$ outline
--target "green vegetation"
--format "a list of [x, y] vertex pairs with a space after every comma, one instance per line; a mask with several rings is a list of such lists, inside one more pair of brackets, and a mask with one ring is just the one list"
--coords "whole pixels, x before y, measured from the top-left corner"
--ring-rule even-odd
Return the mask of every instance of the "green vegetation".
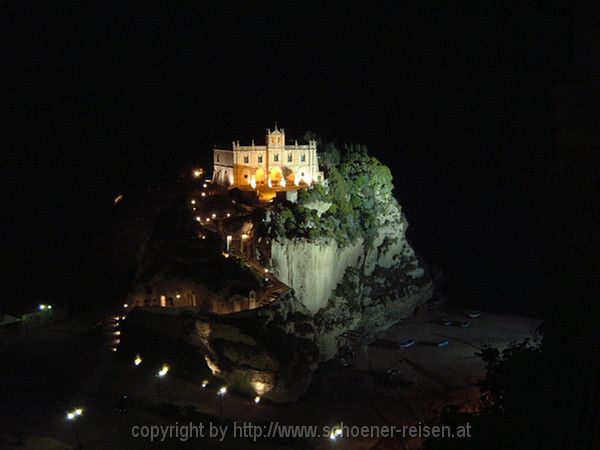
[[[326, 173], [327, 182], [323, 185], [315, 185], [308, 189], [299, 191], [297, 204], [279, 204], [271, 210], [267, 225], [272, 237], [283, 236], [290, 238], [333, 239], [342, 247], [362, 236], [368, 242], [374, 238], [377, 232], [378, 217], [384, 213], [392, 200], [392, 176], [388, 168], [375, 158], [368, 155], [366, 147], [359, 145], [344, 145], [341, 152], [333, 143], [319, 144], [319, 160]], [[315, 202], [323, 202], [332, 204], [320, 217], [314, 209], [307, 208], [306, 205]]]

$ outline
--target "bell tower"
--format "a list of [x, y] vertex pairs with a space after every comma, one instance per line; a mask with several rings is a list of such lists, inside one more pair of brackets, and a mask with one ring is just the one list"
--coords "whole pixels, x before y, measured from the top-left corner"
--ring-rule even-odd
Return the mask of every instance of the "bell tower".
[[276, 122], [274, 132], [267, 128], [266, 139], [266, 144], [269, 149], [283, 149], [285, 145], [285, 134], [284, 129], [278, 129]]

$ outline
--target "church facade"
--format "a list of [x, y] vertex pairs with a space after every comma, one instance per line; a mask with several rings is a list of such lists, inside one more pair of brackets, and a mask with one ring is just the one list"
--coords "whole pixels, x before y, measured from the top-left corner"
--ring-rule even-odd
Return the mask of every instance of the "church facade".
[[323, 182], [323, 172], [319, 171], [316, 147], [316, 141], [310, 141], [306, 144], [301, 145], [296, 141], [292, 144], [285, 144], [285, 129], [278, 129], [276, 125], [274, 130], [266, 129], [265, 145], [255, 145], [254, 139], [250, 145], [240, 145], [239, 141], [232, 142], [232, 149], [214, 149], [214, 164], [213, 181], [223, 186], [245, 188], [270, 187], [275, 188], [307, 185]]

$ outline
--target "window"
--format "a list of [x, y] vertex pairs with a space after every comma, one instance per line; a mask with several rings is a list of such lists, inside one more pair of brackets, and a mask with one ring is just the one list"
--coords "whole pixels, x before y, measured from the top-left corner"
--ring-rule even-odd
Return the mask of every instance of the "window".
[[249, 156], [245, 155], [244, 156], [244, 163], [249, 163]]
[[216, 156], [217, 162], [221, 161], [220, 160], [220, 155], [218, 152]]
[[301, 172], [301, 177], [304, 177], [304, 172]]
[[245, 173], [244, 178], [247, 179], [248, 177], [247, 173], [246, 175]]
[[274, 161], [277, 162], [279, 161], [279, 156], [280, 155], [276, 154], [274, 156]]
[[307, 155], [303, 154], [301, 156], [301, 162], [305, 162], [306, 160], [306, 156]]
[[258, 157], [258, 163], [262, 163], [263, 161], [263, 157], [264, 156], [260, 155]]
[[292, 162], [292, 154], [288, 154], [287, 162], [288, 160], [288, 162]]

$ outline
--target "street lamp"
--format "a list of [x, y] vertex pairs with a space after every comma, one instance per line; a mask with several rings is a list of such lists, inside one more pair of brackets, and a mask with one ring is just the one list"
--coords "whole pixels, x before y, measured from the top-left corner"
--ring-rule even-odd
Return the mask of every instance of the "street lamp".
[[167, 364], [163, 364], [162, 368], [158, 371], [157, 375], [159, 379], [158, 384], [158, 393], [159, 399], [162, 399], [162, 381], [166, 375], [169, 370], [169, 366]]
[[218, 394], [219, 398], [219, 402], [220, 416], [223, 417], [223, 398], [225, 395], [227, 391], [227, 387], [225, 386], [223, 386], [219, 389]]
[[165, 364], [163, 364], [162, 368], [158, 372], [157, 374], [159, 378], [163, 378], [168, 372], [169, 370], [169, 366]]
[[72, 411], [67, 412], [67, 413], [66, 417], [68, 421], [72, 423], [73, 428], [74, 432], [76, 448], [81, 450], [82, 446], [80, 442], [76, 420], [78, 417], [82, 416], [83, 412], [83, 408], [78, 407]]
[[134, 360], [134, 364], [135, 366], [139, 366], [141, 364], [142, 360], [142, 359], [139, 354], [137, 355], [136, 356]]
[[261, 398], [260, 396], [256, 396], [254, 400], [255, 404], [258, 404], [260, 402]]
[[202, 388], [204, 388], [208, 385], [209, 381], [205, 379], [206, 380], [203, 380], [201, 384]]

